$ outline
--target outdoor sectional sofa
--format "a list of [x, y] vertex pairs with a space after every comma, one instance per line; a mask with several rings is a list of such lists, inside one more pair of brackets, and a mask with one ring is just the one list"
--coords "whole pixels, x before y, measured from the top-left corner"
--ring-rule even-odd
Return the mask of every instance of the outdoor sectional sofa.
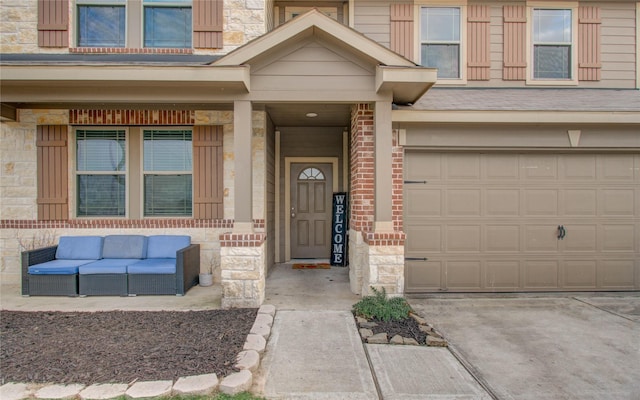
[[200, 268], [200, 250], [198, 244], [191, 244], [190, 236], [178, 235], [110, 235], [105, 237], [97, 236], [62, 236], [56, 246], [22, 252], [22, 294], [26, 296], [60, 296], [115, 295], [119, 296], [136, 295], [183, 295], [193, 286], [198, 283], [198, 276]]

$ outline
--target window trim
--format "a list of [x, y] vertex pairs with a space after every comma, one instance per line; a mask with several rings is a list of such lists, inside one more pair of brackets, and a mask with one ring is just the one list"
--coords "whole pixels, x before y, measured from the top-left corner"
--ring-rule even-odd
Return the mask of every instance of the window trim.
[[[526, 85], [559, 86], [578, 86], [578, 45], [577, 41], [578, 33], [578, 2], [564, 1], [559, 2], [551, 1], [528, 1], [526, 5], [526, 17], [527, 21], [526, 34]], [[533, 31], [533, 13], [534, 9], [566, 9], [571, 10], [571, 16], [572, 20], [571, 25], [572, 32], [570, 53], [571, 61], [570, 69], [571, 79], [534, 79], [534, 54]]]
[[437, 78], [436, 85], [467, 85], [467, 0], [416, 0], [414, 4], [414, 17], [417, 23], [414, 23], [414, 36], [415, 40], [414, 47], [414, 63], [421, 65], [422, 50], [421, 31], [422, 26], [421, 15], [421, 9], [432, 7], [460, 8], [460, 45], [459, 66], [460, 76], [457, 78]]

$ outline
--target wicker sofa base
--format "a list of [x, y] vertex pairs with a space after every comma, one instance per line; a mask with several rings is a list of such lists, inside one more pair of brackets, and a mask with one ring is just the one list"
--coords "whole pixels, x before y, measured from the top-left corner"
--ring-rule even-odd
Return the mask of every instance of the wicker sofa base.
[[128, 296], [127, 283], [127, 274], [81, 274], [79, 277], [79, 296], [96, 295], [103, 295], [124, 296]]
[[63, 296], [78, 297], [78, 274], [70, 274], [68, 275], [30, 275], [29, 280], [29, 288], [28, 295], [33, 296]]
[[128, 274], [128, 291], [129, 295], [179, 295], [181, 294], [176, 292], [176, 274]]

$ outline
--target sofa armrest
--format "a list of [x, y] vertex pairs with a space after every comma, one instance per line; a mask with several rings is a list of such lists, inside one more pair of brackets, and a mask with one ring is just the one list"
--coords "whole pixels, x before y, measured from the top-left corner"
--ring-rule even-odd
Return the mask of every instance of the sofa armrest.
[[29, 295], [29, 286], [28, 267], [34, 265], [54, 260], [58, 245], [43, 248], [25, 251], [21, 253], [22, 284], [22, 295], [25, 296]]
[[192, 244], [182, 249], [181, 249], [176, 252], [176, 294], [180, 295], [184, 295], [190, 288], [196, 284], [200, 270], [200, 244]]

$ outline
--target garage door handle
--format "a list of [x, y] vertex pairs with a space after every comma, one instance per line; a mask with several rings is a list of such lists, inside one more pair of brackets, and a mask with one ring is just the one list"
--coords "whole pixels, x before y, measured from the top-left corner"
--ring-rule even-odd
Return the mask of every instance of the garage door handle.
[[558, 228], [558, 232], [557, 239], [559, 240], [563, 240], [566, 235], [566, 230], [563, 225], [559, 225]]
[[405, 261], [427, 261], [428, 259], [429, 258], [423, 257], [405, 257]]

